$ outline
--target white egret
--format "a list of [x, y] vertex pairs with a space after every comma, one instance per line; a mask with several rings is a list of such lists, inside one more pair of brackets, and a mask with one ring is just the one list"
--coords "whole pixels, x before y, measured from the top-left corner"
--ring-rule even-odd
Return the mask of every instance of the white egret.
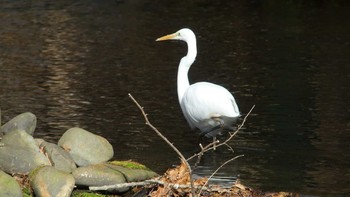
[[187, 121], [192, 129], [198, 128], [201, 132], [201, 135], [205, 135], [207, 137], [212, 137], [215, 141], [217, 135], [221, 135], [223, 130], [232, 130], [234, 129], [233, 125], [240, 115], [239, 109], [232, 94], [228, 90], [221, 86], [207, 82], [198, 82], [190, 85], [188, 77], [188, 72], [195, 59], [197, 54], [196, 37], [192, 30], [184, 28], [174, 33], [159, 38], [155, 41], [174, 40], [181, 40], [186, 42], [188, 47], [187, 55], [182, 58], [179, 64], [177, 79], [177, 85], [178, 99], [183, 113]]

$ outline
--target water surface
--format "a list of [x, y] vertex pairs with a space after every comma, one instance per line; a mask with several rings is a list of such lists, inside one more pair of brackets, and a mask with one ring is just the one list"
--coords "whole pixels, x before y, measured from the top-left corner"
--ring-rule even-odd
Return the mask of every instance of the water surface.
[[135, 1], [59, 1], [49, 2], [3, 1], [0, 11], [0, 100], [4, 122], [22, 112], [29, 111], [38, 116], [38, 126], [35, 136], [54, 142], [70, 127], [78, 126], [106, 137], [114, 146], [116, 159], [131, 159], [142, 162], [159, 173], [178, 163], [178, 157], [144, 122], [142, 115], [127, 95], [132, 94], [148, 113], [150, 121], [189, 158], [198, 148], [196, 133], [190, 130], [182, 115], [178, 104], [176, 90], [176, 75], [178, 62], [186, 52], [186, 44], [177, 42], [159, 43], [153, 41], [158, 37], [175, 31], [183, 27], [189, 27], [197, 33], [198, 57], [189, 74], [190, 82], [209, 81], [222, 85], [233, 92], [242, 113], [247, 113], [252, 106], [257, 105], [244, 127], [230, 143], [236, 153], [231, 153], [224, 148], [206, 155], [196, 170], [195, 174], [208, 176], [225, 161], [241, 153], [245, 156], [227, 165], [218, 172], [214, 180], [228, 185], [237, 179], [252, 187], [273, 191], [293, 191], [305, 194], [318, 195], [329, 194], [343, 196], [350, 195], [350, 131], [349, 127], [350, 107], [350, 40], [349, 3], [342, 1], [222, 1], [195, 0], [182, 2], [153, 0]]

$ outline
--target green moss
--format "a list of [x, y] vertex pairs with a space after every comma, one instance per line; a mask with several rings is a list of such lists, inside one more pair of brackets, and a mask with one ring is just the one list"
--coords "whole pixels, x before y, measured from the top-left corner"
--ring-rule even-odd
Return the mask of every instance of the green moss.
[[86, 191], [74, 190], [71, 196], [74, 197], [109, 197], [106, 195], [104, 195], [96, 193], [88, 192]]
[[24, 194], [23, 192], [22, 197], [32, 197], [32, 195], [25, 193]]
[[44, 166], [45, 168], [45, 165], [41, 165], [43, 166], [40, 166], [31, 171], [28, 175], [29, 179], [31, 180], [33, 177], [34, 176], [36, 175], [37, 171], [43, 168]]
[[29, 188], [26, 187], [22, 189], [22, 191], [23, 197], [32, 197], [31, 192]]
[[121, 166], [126, 168], [133, 169], [141, 169], [150, 171], [151, 170], [144, 165], [140, 164], [140, 163], [128, 160], [129, 161], [115, 161], [107, 162], [113, 165]]

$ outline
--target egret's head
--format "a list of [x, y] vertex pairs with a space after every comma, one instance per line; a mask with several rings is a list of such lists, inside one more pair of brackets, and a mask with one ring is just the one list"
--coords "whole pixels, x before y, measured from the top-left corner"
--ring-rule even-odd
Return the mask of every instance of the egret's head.
[[156, 39], [156, 41], [173, 40], [181, 40], [186, 42], [191, 41], [196, 39], [194, 34], [193, 31], [187, 28], [184, 28], [172, 34], [167, 35]]

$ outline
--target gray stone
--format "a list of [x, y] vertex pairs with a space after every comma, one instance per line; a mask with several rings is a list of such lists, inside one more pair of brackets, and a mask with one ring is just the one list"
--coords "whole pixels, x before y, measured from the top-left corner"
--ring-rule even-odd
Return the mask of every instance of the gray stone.
[[1, 127], [2, 132], [5, 134], [10, 132], [14, 130], [23, 130], [27, 132], [28, 134], [33, 135], [34, 131], [36, 127], [37, 120], [35, 115], [29, 112], [25, 112], [15, 117], [3, 125]]
[[[102, 164], [97, 164], [95, 165], [88, 166], [82, 167], [80, 167], [73, 171], [73, 175], [76, 181], [77, 186], [78, 185], [91, 186], [99, 186], [112, 185], [121, 183], [125, 183], [126, 181], [123, 174], [108, 167]], [[128, 190], [127, 186], [114, 191], [119, 192], [123, 192]]]
[[14, 130], [10, 132], [3, 136], [3, 138], [1, 142], [5, 145], [7, 145], [15, 147], [19, 147], [24, 149], [31, 150], [35, 152], [39, 152], [39, 148], [36, 143], [36, 142], [33, 137], [23, 130]]
[[0, 170], [0, 196], [22, 197], [22, 191], [19, 185], [15, 179], [9, 175], [4, 172]]
[[72, 128], [67, 130], [59, 140], [58, 145], [64, 149], [69, 152], [75, 162], [79, 166], [88, 166], [86, 165], [101, 163], [107, 161], [112, 158], [114, 153], [112, 145], [104, 138], [102, 137], [80, 128]]
[[18, 173], [19, 174], [27, 174], [32, 170], [39, 166], [46, 165], [50, 165], [50, 161], [49, 160], [44, 154], [30, 150], [25, 149], [20, 147], [6, 145], [2, 147], [0, 147], [0, 169], [10, 174]]
[[118, 171], [123, 174], [127, 181], [128, 182], [132, 182], [141, 181], [145, 180], [150, 179], [158, 175], [158, 174], [150, 170], [146, 169], [137, 169], [129, 168], [117, 165], [115, 165], [111, 163], [106, 163], [105, 166], [117, 171]]
[[76, 167], [75, 163], [70, 154], [57, 145], [55, 144], [43, 141], [40, 143], [40, 147], [48, 157], [53, 167], [54, 167], [59, 170], [69, 173], [71, 173]]
[[34, 138], [35, 141], [37, 146], [40, 147], [40, 146], [44, 141], [45, 143], [45, 140], [41, 138]]
[[30, 184], [36, 196], [55, 197], [57, 196], [62, 197], [70, 197], [75, 184], [75, 181], [72, 175], [61, 171], [56, 169], [56, 168], [50, 166], [46, 166], [44, 167], [40, 167], [32, 172], [30, 174]]

